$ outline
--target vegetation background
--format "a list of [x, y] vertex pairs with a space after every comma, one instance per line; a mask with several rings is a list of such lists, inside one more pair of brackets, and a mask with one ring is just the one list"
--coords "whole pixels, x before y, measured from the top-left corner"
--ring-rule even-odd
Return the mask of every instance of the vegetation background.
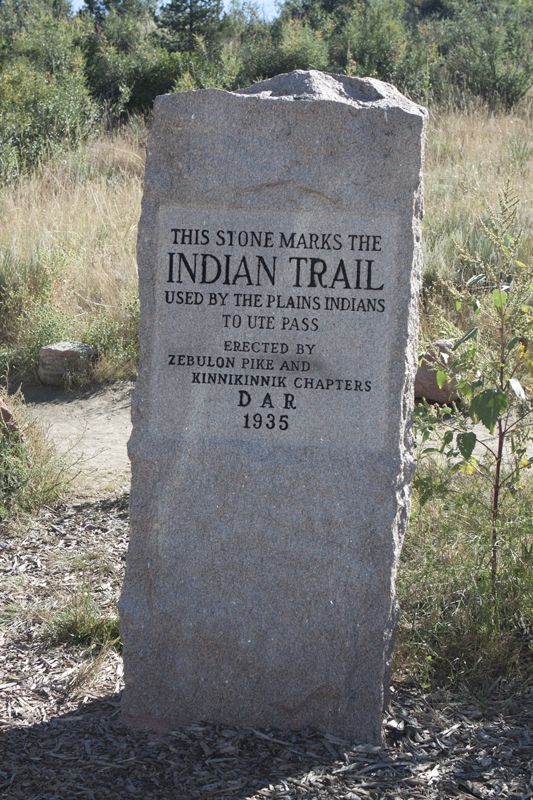
[[[164, 92], [213, 87], [231, 90], [291, 69], [312, 69], [384, 79], [430, 109], [425, 175], [424, 269], [421, 311], [421, 345], [443, 336], [458, 339], [470, 329], [476, 294], [499, 289], [501, 252], [486, 233], [501, 190], [510, 182], [520, 201], [509, 234], [516, 244], [516, 259], [533, 288], [531, 269], [533, 245], [532, 164], [533, 0], [284, 0], [273, 20], [264, 20], [253, 3], [234, 1], [224, 10], [219, 0], [89, 0], [75, 13], [67, 0], [0, 0], [0, 374], [16, 378], [34, 375], [41, 345], [70, 337], [98, 347], [103, 356], [97, 367], [99, 381], [135, 377], [138, 316], [135, 243], [142, 188], [145, 143], [155, 96]], [[396, 673], [427, 686], [460, 684], [486, 697], [507, 681], [526, 685], [533, 680], [533, 541], [531, 464], [525, 464], [498, 512], [498, 571], [494, 571], [494, 522], [486, 511], [490, 498], [475, 469], [439, 454], [418, 464], [412, 516], [399, 577], [402, 610]], [[1, 523], [20, 511], [32, 510], [60, 493], [55, 471], [45, 473], [52, 496], [39, 489], [39, 471], [20, 442], [3, 442], [0, 455]], [[527, 412], [531, 406], [533, 364], [528, 336], [521, 336], [520, 353]], [[499, 285], [466, 285], [479, 270], [483, 264]], [[514, 274], [503, 276], [510, 292]], [[42, 443], [31, 452], [45, 452]]]

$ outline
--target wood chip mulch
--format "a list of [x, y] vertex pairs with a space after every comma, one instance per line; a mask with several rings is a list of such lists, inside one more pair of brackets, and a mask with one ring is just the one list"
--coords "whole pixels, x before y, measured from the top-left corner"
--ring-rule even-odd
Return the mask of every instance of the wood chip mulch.
[[50, 510], [32, 522], [21, 537], [0, 539], [0, 622], [0, 798], [34, 800], [141, 798], [148, 800], [214, 799], [219, 800], [269, 800], [275, 798], [361, 800], [414, 800], [420, 798], [495, 798], [505, 800], [533, 799], [533, 690], [511, 693], [501, 681], [497, 696], [483, 711], [470, 699], [452, 695], [431, 695], [412, 685], [394, 684], [390, 709], [384, 718], [384, 746], [378, 747], [346, 741], [310, 730], [286, 731], [243, 729], [205, 723], [183, 727], [161, 737], [125, 727], [120, 721], [121, 659], [116, 650], [50, 643], [46, 623], [78, 593], [89, 590], [103, 608], [113, 611], [123, 572], [128, 520], [125, 496], [109, 500], [65, 506], [60, 512]]

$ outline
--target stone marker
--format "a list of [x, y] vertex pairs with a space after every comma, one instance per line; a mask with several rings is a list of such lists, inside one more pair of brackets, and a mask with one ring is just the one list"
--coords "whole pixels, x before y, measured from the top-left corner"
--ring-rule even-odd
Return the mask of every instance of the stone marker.
[[42, 383], [50, 385], [58, 385], [64, 378], [76, 373], [89, 373], [98, 355], [98, 350], [88, 345], [78, 342], [65, 340], [41, 348], [39, 352], [39, 360], [38, 377]]
[[374, 80], [296, 71], [234, 93], [210, 89], [158, 97], [149, 143], [138, 251], [141, 304], [141, 361], [133, 402], [131, 540], [120, 607], [125, 666], [124, 717], [136, 724], [167, 720], [174, 725], [206, 720], [243, 726], [311, 727], [337, 735], [379, 743], [397, 615], [395, 576], [408, 514], [413, 463], [411, 416], [417, 357], [417, 299], [421, 274], [422, 144], [426, 113], [387, 84]]

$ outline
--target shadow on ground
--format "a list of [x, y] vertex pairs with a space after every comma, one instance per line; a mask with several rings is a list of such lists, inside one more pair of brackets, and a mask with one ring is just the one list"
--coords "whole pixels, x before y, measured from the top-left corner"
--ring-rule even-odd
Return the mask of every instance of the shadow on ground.
[[125, 727], [120, 720], [120, 694], [96, 698], [85, 697], [75, 711], [30, 725], [20, 715], [13, 727], [0, 733], [1, 770], [0, 791], [4, 800], [68, 800], [79, 797], [94, 800], [137, 797], [149, 800], [177, 800], [213, 798], [233, 800], [281, 798], [404, 800], [420, 798], [531, 798], [529, 786], [533, 748], [524, 712], [510, 727], [503, 717], [474, 721], [467, 716], [469, 707], [445, 708], [452, 724], [444, 731], [441, 718], [427, 707], [420, 724], [408, 708], [428, 704], [418, 692], [400, 689], [394, 702], [396, 712], [386, 727], [388, 742], [383, 748], [351, 743], [307, 730], [296, 732], [260, 731], [205, 724], [183, 727], [160, 737]]

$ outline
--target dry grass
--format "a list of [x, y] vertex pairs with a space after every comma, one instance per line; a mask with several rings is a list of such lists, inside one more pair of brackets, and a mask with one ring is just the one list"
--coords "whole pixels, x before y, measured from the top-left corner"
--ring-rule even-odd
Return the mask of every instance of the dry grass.
[[[533, 104], [522, 105], [516, 112], [495, 114], [482, 107], [466, 111], [433, 111], [430, 115], [425, 167], [425, 201], [424, 244], [425, 256], [424, 279], [427, 294], [438, 300], [441, 282], [453, 277], [460, 267], [457, 252], [457, 243], [472, 251], [479, 250], [485, 258], [490, 258], [492, 249], [483, 236], [477, 218], [487, 218], [487, 207], [496, 208], [498, 193], [510, 178], [514, 190], [520, 199], [519, 222], [525, 234], [519, 257], [526, 263], [531, 263], [533, 258], [533, 184], [531, 179], [533, 167], [533, 139], [532, 128]], [[431, 329], [431, 320], [423, 318], [423, 329], [429, 328], [429, 335], [439, 334]]]
[[83, 152], [71, 154], [59, 161], [51, 163], [4, 191], [1, 196], [0, 247], [16, 262], [33, 263], [37, 261], [52, 265], [58, 278], [53, 300], [70, 315], [93, 313], [96, 306], [114, 308], [134, 291], [136, 284], [136, 265], [135, 256], [136, 228], [140, 212], [144, 163], [143, 146], [128, 133], [104, 136], [89, 144]]
[[[12, 347], [34, 351], [49, 336], [92, 339], [105, 353], [105, 343], [116, 340], [118, 328], [125, 343], [135, 329], [136, 268], [135, 255], [136, 230], [142, 192], [146, 123], [137, 119], [120, 131], [103, 135], [80, 150], [45, 166], [0, 193], [0, 302], [3, 286], [11, 286], [20, 302], [1, 314], [0, 339]], [[531, 262], [533, 254], [533, 213], [531, 172], [533, 165], [532, 103], [524, 104], [512, 113], [492, 113], [481, 107], [463, 111], [432, 111], [430, 115], [425, 172], [425, 297], [440, 298], [443, 283], [460, 269], [456, 242], [490, 257], [476, 217], [487, 215], [487, 206], [496, 206], [498, 191], [511, 176], [514, 189], [521, 198], [520, 221], [526, 233], [520, 256], [525, 263]], [[129, 378], [135, 361], [135, 347], [125, 346], [99, 368], [103, 379]], [[43, 318], [42, 308], [34, 309], [35, 324], [22, 316], [24, 287], [29, 287], [30, 296], [44, 288], [46, 303], [54, 309], [55, 319]], [[435, 323], [426, 313], [422, 320], [423, 333], [431, 337], [437, 332]], [[117, 367], [119, 360], [131, 362], [123, 374]], [[29, 341], [27, 329], [38, 330]]]
[[20, 395], [16, 393], [9, 398], [10, 407], [19, 427], [20, 433], [5, 433], [6, 429], [0, 420], [0, 534], [17, 531], [18, 527], [24, 525], [26, 514], [39, 510], [43, 505], [56, 503], [72, 482], [77, 472], [77, 464], [68, 454], [60, 455], [48, 439], [43, 425], [31, 416]]
[[135, 253], [137, 225], [143, 186], [145, 125], [138, 123], [133, 131], [131, 125], [87, 144], [84, 149], [47, 164], [0, 193], [0, 302], [2, 306], [0, 337], [4, 346], [3, 365], [19, 371], [34, 370], [39, 347], [62, 338], [78, 339], [97, 345], [106, 356], [100, 366], [101, 377], [107, 379], [132, 378], [135, 372], [137, 275]]

